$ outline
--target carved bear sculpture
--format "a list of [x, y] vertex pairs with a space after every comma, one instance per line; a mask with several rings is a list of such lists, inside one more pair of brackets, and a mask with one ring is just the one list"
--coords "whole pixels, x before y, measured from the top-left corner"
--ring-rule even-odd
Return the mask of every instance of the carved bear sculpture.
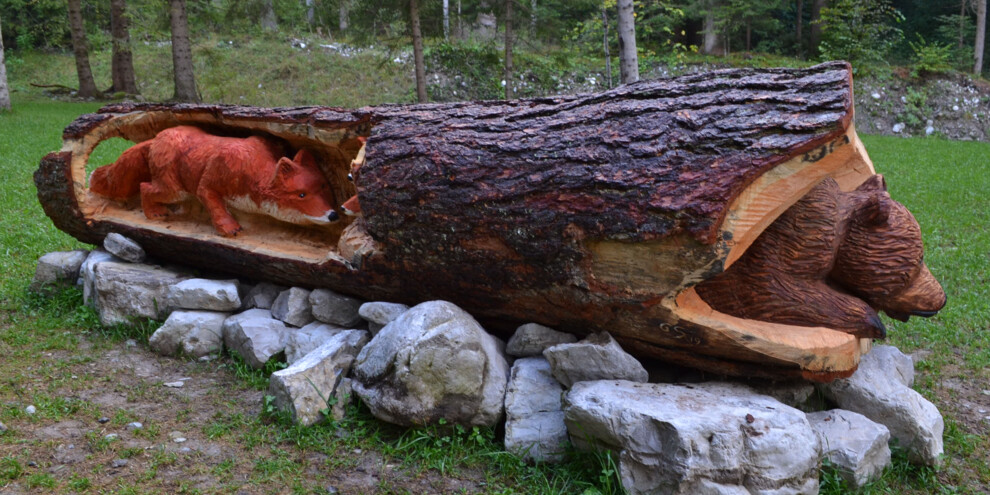
[[282, 155], [282, 146], [275, 140], [260, 136], [242, 138], [215, 136], [193, 126], [178, 126], [161, 131], [155, 138], [140, 143], [126, 150], [117, 161], [94, 171], [90, 180], [90, 190], [99, 195], [117, 200], [125, 200], [140, 193], [143, 212], [149, 219], [165, 217], [169, 212], [167, 205], [181, 202], [194, 195], [206, 208], [216, 231], [225, 236], [235, 236], [242, 228], [227, 208], [265, 215], [294, 224], [324, 225], [340, 220], [333, 206], [334, 200], [329, 183], [319, 169], [312, 154], [303, 148], [291, 159]]
[[876, 175], [852, 192], [842, 192], [834, 180], [829, 177], [817, 185], [766, 229], [745, 254], [725, 272], [697, 286], [697, 292], [713, 309], [733, 316], [783, 324], [836, 328], [862, 337], [883, 338], [887, 332], [876, 311], [882, 310], [895, 319], [906, 321], [909, 316], [932, 316], [945, 305], [946, 298], [942, 288], [923, 262], [923, 249], [919, 225], [905, 207], [890, 198], [881, 175]]

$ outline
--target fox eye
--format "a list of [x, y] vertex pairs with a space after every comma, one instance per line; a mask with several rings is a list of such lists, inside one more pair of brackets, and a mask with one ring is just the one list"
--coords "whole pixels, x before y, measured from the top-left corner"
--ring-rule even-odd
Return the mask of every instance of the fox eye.
[[298, 197], [300, 198], [304, 198], [306, 197], [306, 193], [299, 193]]

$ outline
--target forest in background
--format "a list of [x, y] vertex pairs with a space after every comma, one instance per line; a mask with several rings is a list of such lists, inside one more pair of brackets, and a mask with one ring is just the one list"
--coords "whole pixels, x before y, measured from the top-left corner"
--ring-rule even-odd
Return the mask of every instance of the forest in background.
[[[942, 2], [915, 0], [585, 0], [170, 0], [0, 0], [0, 20], [4, 47], [16, 54], [28, 52], [66, 52], [74, 49], [69, 6], [77, 5], [84, 46], [93, 51], [127, 49], [135, 43], [168, 44], [174, 28], [172, 13], [178, 3], [184, 7], [191, 40], [213, 36], [262, 37], [311, 37], [358, 46], [374, 44], [399, 51], [417, 40], [417, 30], [433, 52], [466, 59], [495, 56], [511, 76], [512, 53], [523, 56], [532, 53], [558, 60], [592, 55], [608, 64], [621, 53], [621, 5], [631, 3], [635, 13], [635, 51], [639, 65], [678, 65], [705, 57], [771, 55], [780, 66], [835, 59], [849, 60], [860, 75], [889, 70], [892, 65], [909, 66], [918, 74], [954, 71], [983, 73], [982, 53], [987, 40], [979, 28], [981, 15], [985, 22], [986, 0], [953, 0]], [[127, 5], [122, 17], [129, 32], [124, 44], [114, 32], [113, 5]], [[605, 68], [608, 86], [624, 79], [616, 66]], [[113, 91], [137, 92], [136, 87], [121, 88], [115, 74]], [[196, 92], [183, 94], [175, 93], [176, 99], [195, 100]]]

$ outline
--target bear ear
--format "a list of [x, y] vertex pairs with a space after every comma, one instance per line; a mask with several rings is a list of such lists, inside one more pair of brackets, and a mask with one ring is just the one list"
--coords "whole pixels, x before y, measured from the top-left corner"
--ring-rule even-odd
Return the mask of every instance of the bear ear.
[[890, 203], [880, 194], [871, 194], [866, 200], [861, 208], [859, 220], [868, 225], [885, 225], [890, 217], [891, 209]]
[[881, 174], [875, 174], [869, 178], [855, 190], [859, 191], [887, 191], [887, 187], [884, 179]]

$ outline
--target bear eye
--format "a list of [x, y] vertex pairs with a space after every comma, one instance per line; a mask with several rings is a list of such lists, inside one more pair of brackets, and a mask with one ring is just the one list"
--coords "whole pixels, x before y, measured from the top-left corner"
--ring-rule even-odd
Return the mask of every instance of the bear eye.
[[304, 198], [306, 197], [306, 193], [299, 193], [298, 197], [300, 198]]

